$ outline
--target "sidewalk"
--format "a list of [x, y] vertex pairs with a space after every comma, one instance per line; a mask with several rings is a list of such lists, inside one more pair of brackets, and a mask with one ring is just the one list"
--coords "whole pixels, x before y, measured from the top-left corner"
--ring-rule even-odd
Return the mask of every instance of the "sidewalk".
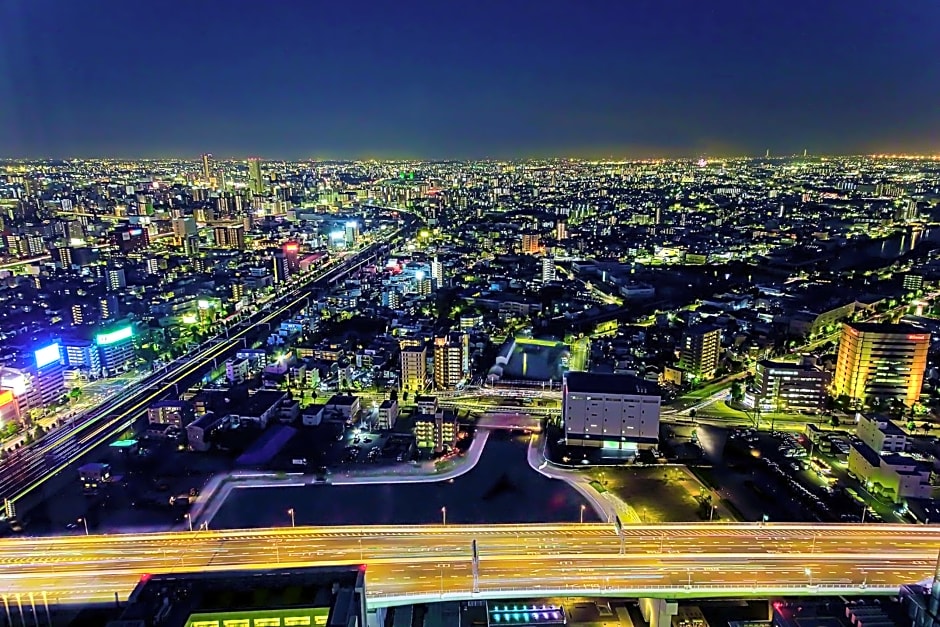
[[623, 524], [642, 522], [636, 510], [611, 491], [600, 493], [590, 484], [590, 478], [584, 473], [578, 470], [561, 468], [548, 461], [544, 455], [543, 434], [533, 434], [530, 440], [527, 457], [530, 467], [537, 472], [549, 478], [566, 482], [589, 502], [597, 515], [602, 521], [613, 522], [617, 516]]
[[[327, 482], [318, 484], [323, 486], [338, 485], [405, 483], [426, 483], [446, 481], [462, 476], [474, 468], [478, 463], [490, 434], [489, 429], [478, 430], [466, 454], [459, 458], [448, 469], [437, 471], [435, 462], [429, 461], [420, 464], [388, 468], [370, 468], [352, 469], [336, 474]], [[209, 479], [190, 509], [190, 515], [194, 527], [208, 525], [234, 489], [316, 485], [316, 476], [300, 473], [280, 473], [249, 471], [233, 471], [215, 475]]]

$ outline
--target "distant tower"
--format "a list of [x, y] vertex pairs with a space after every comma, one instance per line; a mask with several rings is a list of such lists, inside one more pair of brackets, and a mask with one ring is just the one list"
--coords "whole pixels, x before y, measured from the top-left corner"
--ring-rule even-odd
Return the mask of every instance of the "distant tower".
[[807, 149], [804, 148], [803, 155], [804, 158], [807, 157]]
[[264, 187], [261, 174], [261, 160], [257, 157], [252, 157], [248, 159], [249, 170], [250, 190], [256, 195], [263, 195]]
[[770, 152], [769, 148], [768, 148], [765, 153], [765, 158], [769, 158], [770, 156]]
[[212, 155], [208, 153], [202, 154], [203, 170], [203, 178], [206, 182], [210, 181], [211, 177], [211, 164], [210, 162]]

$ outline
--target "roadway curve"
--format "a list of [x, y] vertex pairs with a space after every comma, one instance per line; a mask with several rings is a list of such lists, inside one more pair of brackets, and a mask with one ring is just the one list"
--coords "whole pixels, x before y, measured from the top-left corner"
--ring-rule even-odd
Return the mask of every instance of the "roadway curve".
[[[0, 540], [0, 596], [46, 594], [52, 603], [106, 601], [126, 597], [144, 574], [367, 563], [367, 594], [370, 607], [449, 598], [507, 598], [533, 594], [597, 594], [651, 596], [763, 596], [779, 594], [894, 593], [900, 585], [929, 580], [940, 544], [940, 527], [904, 525], [814, 525], [773, 523], [769, 524], [682, 524], [625, 526], [623, 545], [609, 524], [281, 528], [258, 530], [209, 531]], [[480, 557], [479, 593], [474, 594], [470, 541], [477, 539]]]

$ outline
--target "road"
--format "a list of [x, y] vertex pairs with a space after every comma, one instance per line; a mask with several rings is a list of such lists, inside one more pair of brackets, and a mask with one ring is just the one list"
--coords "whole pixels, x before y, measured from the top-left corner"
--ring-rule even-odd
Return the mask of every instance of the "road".
[[[18, 449], [0, 464], [0, 500], [9, 499], [17, 502], [34, 491], [55, 475], [97, 447], [117, 436], [137, 421], [152, 402], [176, 393], [197, 380], [204, 370], [234, 354], [248, 336], [257, 333], [259, 327], [273, 322], [307, 304], [309, 287], [321, 284], [327, 285], [350, 268], [360, 265], [360, 261], [376, 253], [387, 242], [379, 242], [322, 272], [311, 276], [305, 284], [299, 285], [278, 299], [279, 305], [270, 304], [270, 309], [254, 315], [227, 331], [226, 337], [210, 344], [198, 353], [173, 362], [166, 370], [156, 372], [138, 385], [111, 399], [96, 410], [87, 413], [72, 425], [58, 429], [31, 447]], [[408, 225], [388, 234], [389, 241], [406, 230]]]
[[369, 605], [386, 605], [421, 599], [470, 597], [473, 589], [471, 542], [477, 540], [480, 558], [479, 596], [495, 598], [548, 593], [695, 596], [790, 594], [832, 594], [837, 591], [881, 593], [895, 592], [900, 585], [930, 578], [940, 543], [940, 528], [908, 525], [713, 524], [625, 525], [623, 548], [611, 524], [594, 524], [290, 528], [98, 536], [80, 536], [0, 540], [0, 595], [46, 594], [51, 602], [113, 601], [116, 594], [125, 599], [142, 575], [157, 573], [366, 563]]

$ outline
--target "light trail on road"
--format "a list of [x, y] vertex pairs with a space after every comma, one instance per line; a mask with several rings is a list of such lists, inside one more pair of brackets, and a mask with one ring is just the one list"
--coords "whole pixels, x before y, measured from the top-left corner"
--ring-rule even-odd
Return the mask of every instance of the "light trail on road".
[[113, 600], [115, 594], [126, 597], [143, 574], [326, 565], [367, 564], [370, 604], [437, 595], [469, 596], [473, 588], [471, 542], [477, 540], [480, 558], [479, 590], [496, 598], [549, 591], [622, 594], [664, 593], [707, 596], [733, 590], [738, 594], [765, 594], [782, 588], [814, 593], [846, 588], [882, 592], [930, 578], [940, 546], [940, 528], [908, 525], [700, 524], [624, 525], [622, 541], [610, 524], [555, 524], [551, 525], [311, 527], [8, 539], [0, 541], [0, 594], [12, 595], [44, 592], [61, 602]]

